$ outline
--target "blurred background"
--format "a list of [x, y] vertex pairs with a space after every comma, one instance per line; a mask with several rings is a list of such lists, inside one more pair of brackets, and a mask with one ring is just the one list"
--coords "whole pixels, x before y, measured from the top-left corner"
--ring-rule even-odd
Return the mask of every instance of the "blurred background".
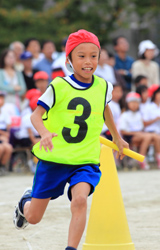
[[0, 2], [0, 50], [6, 48], [13, 40], [19, 40], [23, 42], [29, 37], [35, 37], [39, 40], [52, 39], [56, 46], [57, 50], [60, 50], [60, 41], [69, 34], [81, 28], [86, 29], [94, 33], [99, 37], [100, 41], [103, 46], [107, 45], [109, 49], [112, 37], [116, 35], [122, 34], [126, 36], [130, 44], [130, 55], [133, 56], [137, 55], [137, 46], [141, 40], [150, 39], [160, 48], [160, 33], [157, 31], [160, 24], [160, 0], [114, 0], [110, 1], [98, 0], [47, 0], [14, 0], [10, 1], [2, 0]]

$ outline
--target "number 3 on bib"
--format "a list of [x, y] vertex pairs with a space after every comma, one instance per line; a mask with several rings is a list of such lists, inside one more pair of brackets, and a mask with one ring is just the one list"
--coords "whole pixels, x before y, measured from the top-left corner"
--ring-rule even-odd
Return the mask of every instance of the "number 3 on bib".
[[66, 142], [71, 143], [78, 143], [82, 141], [85, 137], [87, 133], [88, 127], [88, 126], [85, 120], [90, 116], [91, 112], [91, 107], [89, 102], [85, 99], [80, 97], [77, 97], [73, 99], [69, 102], [67, 109], [72, 110], [76, 110], [76, 109], [78, 105], [82, 105], [83, 107], [83, 112], [81, 116], [75, 116], [74, 123], [75, 124], [79, 125], [79, 129], [77, 134], [75, 137], [71, 136], [71, 129], [66, 127], [63, 128], [62, 132], [63, 138], [64, 138]]

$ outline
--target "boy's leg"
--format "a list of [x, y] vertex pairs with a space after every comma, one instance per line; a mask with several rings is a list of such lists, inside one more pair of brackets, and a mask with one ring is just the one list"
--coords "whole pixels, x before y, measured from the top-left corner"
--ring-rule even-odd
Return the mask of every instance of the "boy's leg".
[[40, 199], [32, 198], [31, 195], [31, 191], [33, 191], [29, 188], [27, 189], [26, 189], [16, 207], [15, 210], [13, 217], [13, 221], [17, 229], [23, 229], [29, 224], [27, 223], [34, 224], [35, 224], [39, 222], [42, 218], [46, 208], [50, 199], [51, 198], [44, 199]]
[[85, 226], [86, 222], [87, 204], [87, 198], [90, 192], [91, 188], [90, 184], [84, 182], [80, 182], [72, 187], [71, 190], [72, 199], [71, 202], [71, 210], [72, 216], [69, 229], [68, 242], [68, 246], [76, 249], [77, 248], [83, 233]]
[[32, 224], [37, 224], [42, 218], [48, 204], [50, 200], [50, 198], [44, 199], [42, 199], [32, 198], [31, 201], [27, 201], [24, 206], [23, 211], [24, 216], [29, 223]]
[[4, 151], [4, 152], [1, 158], [1, 163], [2, 165], [6, 165], [9, 161], [11, 158], [11, 156], [13, 149], [11, 144], [5, 142], [1, 145], [3, 145]]

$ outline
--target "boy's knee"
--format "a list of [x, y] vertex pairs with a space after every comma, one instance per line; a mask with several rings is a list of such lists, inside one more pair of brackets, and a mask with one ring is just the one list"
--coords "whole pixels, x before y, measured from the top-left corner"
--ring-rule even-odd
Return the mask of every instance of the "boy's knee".
[[41, 217], [34, 214], [29, 214], [31, 215], [27, 216], [27, 218], [26, 218], [29, 223], [32, 224], [36, 224], [40, 222], [41, 221]]
[[76, 210], [79, 209], [85, 208], [87, 205], [87, 198], [83, 195], [78, 195], [78, 196], [72, 199], [71, 204], [71, 208], [75, 210], [76, 208]]

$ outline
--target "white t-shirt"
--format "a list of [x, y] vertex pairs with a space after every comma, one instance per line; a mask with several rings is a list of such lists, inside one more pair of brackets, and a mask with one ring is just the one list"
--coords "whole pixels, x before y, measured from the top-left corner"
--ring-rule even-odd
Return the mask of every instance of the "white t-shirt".
[[[113, 117], [115, 124], [118, 130], [119, 124], [119, 120], [121, 113], [121, 109], [119, 103], [117, 103], [112, 100], [109, 102], [109, 106], [112, 112]], [[108, 127], [104, 124], [103, 126], [102, 133], [106, 132], [108, 129]]]
[[30, 117], [32, 113], [31, 108], [29, 113], [29, 108], [25, 110], [27, 111], [25, 113], [24, 111], [21, 119], [21, 125], [19, 130], [15, 132], [15, 135], [17, 139], [28, 138], [29, 138], [28, 129], [31, 129], [34, 135], [34, 136], [38, 136], [38, 132], [37, 131], [34, 127], [31, 122]]
[[[159, 116], [160, 118], [160, 109], [158, 109], [157, 105], [154, 103], [147, 102], [145, 103], [141, 103], [140, 106], [140, 110], [142, 117], [145, 122], [152, 120]], [[154, 132], [159, 133], [160, 131], [160, 121], [156, 121], [158, 122], [155, 122], [145, 127], [144, 126], [144, 131], [149, 132]]]
[[123, 112], [120, 117], [119, 122], [119, 129], [127, 132], [135, 132], [142, 131], [144, 127], [142, 117], [140, 111], [133, 112], [130, 110]]
[[0, 112], [0, 129], [3, 130], [7, 129], [7, 126], [11, 124], [11, 119], [8, 113], [9, 112], [7, 112], [3, 109], [1, 107]]
[[[49, 109], [54, 105], [54, 94], [53, 89], [50, 85], [45, 92], [39, 99], [39, 101], [40, 101], [44, 103], [47, 105]], [[108, 87], [106, 99], [106, 104], [110, 102], [112, 98], [112, 93], [113, 87], [111, 83], [109, 81], [108, 83]], [[71, 79], [70, 76], [67, 76], [65, 77], [66, 81], [67, 81], [74, 87], [78, 89], [84, 89], [87, 87], [84, 87], [80, 86], [77, 82]]]
[[70, 75], [71, 74], [67, 69], [65, 65], [66, 57], [66, 53], [64, 52], [62, 52], [60, 56], [53, 62], [52, 67], [51, 65], [52, 70], [54, 70], [58, 68], [61, 68], [65, 75], [66, 76]]
[[101, 77], [108, 82], [108, 81], [112, 83], [113, 84], [117, 83], [116, 82], [115, 74], [114, 71], [113, 67], [109, 66], [111, 65], [104, 64], [102, 68], [100, 65], [98, 65], [94, 74], [100, 77]]

